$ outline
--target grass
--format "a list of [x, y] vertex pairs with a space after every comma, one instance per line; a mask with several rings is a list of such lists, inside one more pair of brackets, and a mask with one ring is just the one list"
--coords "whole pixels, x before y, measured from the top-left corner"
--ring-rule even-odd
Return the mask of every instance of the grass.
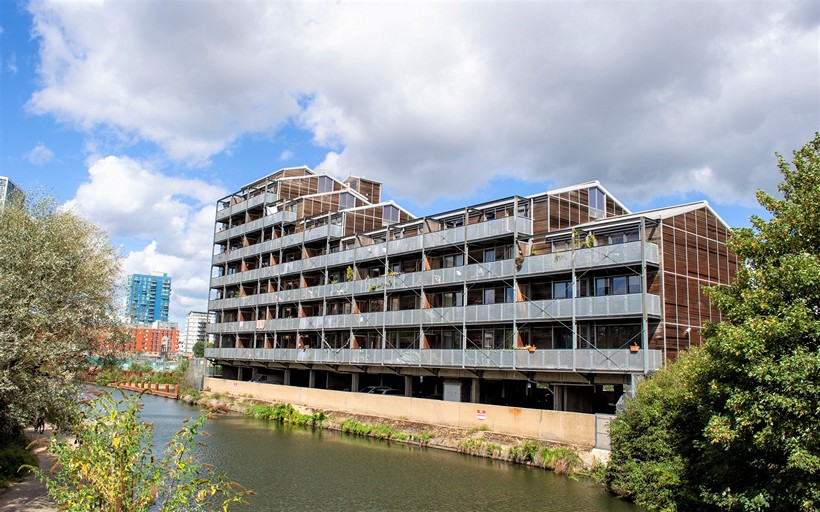
[[475, 438], [464, 439], [458, 442], [458, 451], [464, 453], [479, 456], [500, 457], [503, 452], [503, 448], [499, 444], [488, 442]]
[[243, 414], [255, 417], [255, 418], [300, 426], [308, 426], [321, 428], [323, 423], [326, 419], [326, 414], [322, 410], [309, 414], [304, 414], [299, 412], [290, 404], [283, 403], [274, 406], [260, 405], [256, 405], [246, 408]]
[[476, 433], [480, 431], [488, 431], [489, 429], [488, 425], [484, 424], [482, 424], [482, 425], [469, 428], [466, 433], [469, 437]]
[[361, 422], [351, 419], [340, 421], [340, 428], [342, 432], [367, 437], [371, 437], [388, 440], [409, 441], [417, 442], [421, 444], [427, 444], [434, 436], [431, 432], [425, 431], [419, 434], [415, 433], [408, 433], [399, 431], [385, 424], [373, 424]]

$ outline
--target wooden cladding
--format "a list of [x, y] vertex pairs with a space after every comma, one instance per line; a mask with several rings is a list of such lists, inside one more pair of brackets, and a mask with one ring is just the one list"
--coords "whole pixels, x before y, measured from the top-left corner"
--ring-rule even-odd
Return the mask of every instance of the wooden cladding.
[[[729, 283], [734, 279], [737, 267], [737, 258], [726, 246], [730, 231], [705, 207], [700, 209], [663, 220], [662, 228], [664, 305], [666, 325], [665, 340], [668, 357], [674, 359], [681, 350], [700, 343], [700, 330], [706, 322], [718, 322], [722, 320], [720, 313], [710, 302], [703, 292], [703, 287]], [[663, 348], [663, 341], [657, 342], [652, 348]]]

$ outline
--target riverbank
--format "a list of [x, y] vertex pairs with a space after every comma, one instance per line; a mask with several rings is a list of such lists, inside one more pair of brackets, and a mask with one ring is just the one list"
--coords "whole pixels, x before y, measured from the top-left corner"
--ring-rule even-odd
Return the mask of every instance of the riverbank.
[[[494, 432], [485, 426], [462, 428], [403, 420], [379, 416], [358, 414], [324, 409], [325, 418], [322, 424], [322, 428], [463, 453], [476, 456], [549, 469], [559, 474], [595, 476], [604, 466], [608, 459], [609, 452], [575, 445], [554, 443], [527, 437]], [[262, 400], [254, 397], [204, 391], [179, 397], [185, 402], [205, 408], [212, 414], [248, 414], [252, 408], [262, 405], [271, 406], [281, 402]], [[296, 404], [292, 404], [297, 411], [311, 416], [316, 410]]]

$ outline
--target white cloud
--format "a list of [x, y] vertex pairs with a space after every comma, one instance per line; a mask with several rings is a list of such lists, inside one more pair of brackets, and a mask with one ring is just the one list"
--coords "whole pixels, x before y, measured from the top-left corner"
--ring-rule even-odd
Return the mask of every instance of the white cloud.
[[[17, 74], [18, 70], [16, 59], [16, 53], [11, 53], [6, 64], [6, 70], [12, 74]], [[2, 31], [0, 31], [0, 35], [2, 35]]]
[[141, 163], [129, 158], [110, 156], [94, 160], [89, 167], [89, 179], [79, 187], [74, 198], [65, 206], [78, 210], [109, 233], [112, 238], [140, 238], [147, 241], [144, 247], [128, 248], [124, 264], [125, 274], [137, 273], [164, 272], [172, 276], [172, 292], [171, 315], [179, 321], [191, 309], [206, 310], [216, 201], [228, 193], [223, 189], [199, 180], [175, 178], [147, 168]]
[[53, 160], [55, 154], [43, 143], [40, 142], [25, 155], [26, 160], [33, 165], [43, 165]]
[[94, 134], [97, 128], [115, 128], [121, 137], [154, 141], [174, 160], [196, 165], [231, 147], [246, 133], [273, 133], [289, 121], [312, 132], [315, 143], [329, 149], [322, 167], [338, 174], [364, 174], [384, 181], [393, 194], [418, 200], [430, 196], [430, 183], [436, 183], [437, 194], [465, 194], [500, 174], [564, 184], [597, 178], [626, 201], [691, 190], [709, 195], [718, 202], [752, 201], [752, 190], [775, 184], [773, 152], [795, 150], [817, 130], [820, 53], [817, 46], [818, 14], [812, 2], [618, 3], [537, 2], [527, 3], [413, 3], [129, 2], [103, 1], [84, 3], [41, 0], [30, 5], [41, 47], [40, 77], [43, 84], [28, 104], [33, 113], [52, 114]]

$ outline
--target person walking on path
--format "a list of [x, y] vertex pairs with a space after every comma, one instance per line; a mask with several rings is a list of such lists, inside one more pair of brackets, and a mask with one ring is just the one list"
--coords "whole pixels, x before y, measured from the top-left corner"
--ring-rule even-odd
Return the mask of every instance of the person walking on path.
[[43, 406], [38, 409], [37, 417], [36, 418], [35, 429], [34, 429], [36, 433], [43, 434], [45, 429], [45, 419], [48, 412], [48, 407]]

